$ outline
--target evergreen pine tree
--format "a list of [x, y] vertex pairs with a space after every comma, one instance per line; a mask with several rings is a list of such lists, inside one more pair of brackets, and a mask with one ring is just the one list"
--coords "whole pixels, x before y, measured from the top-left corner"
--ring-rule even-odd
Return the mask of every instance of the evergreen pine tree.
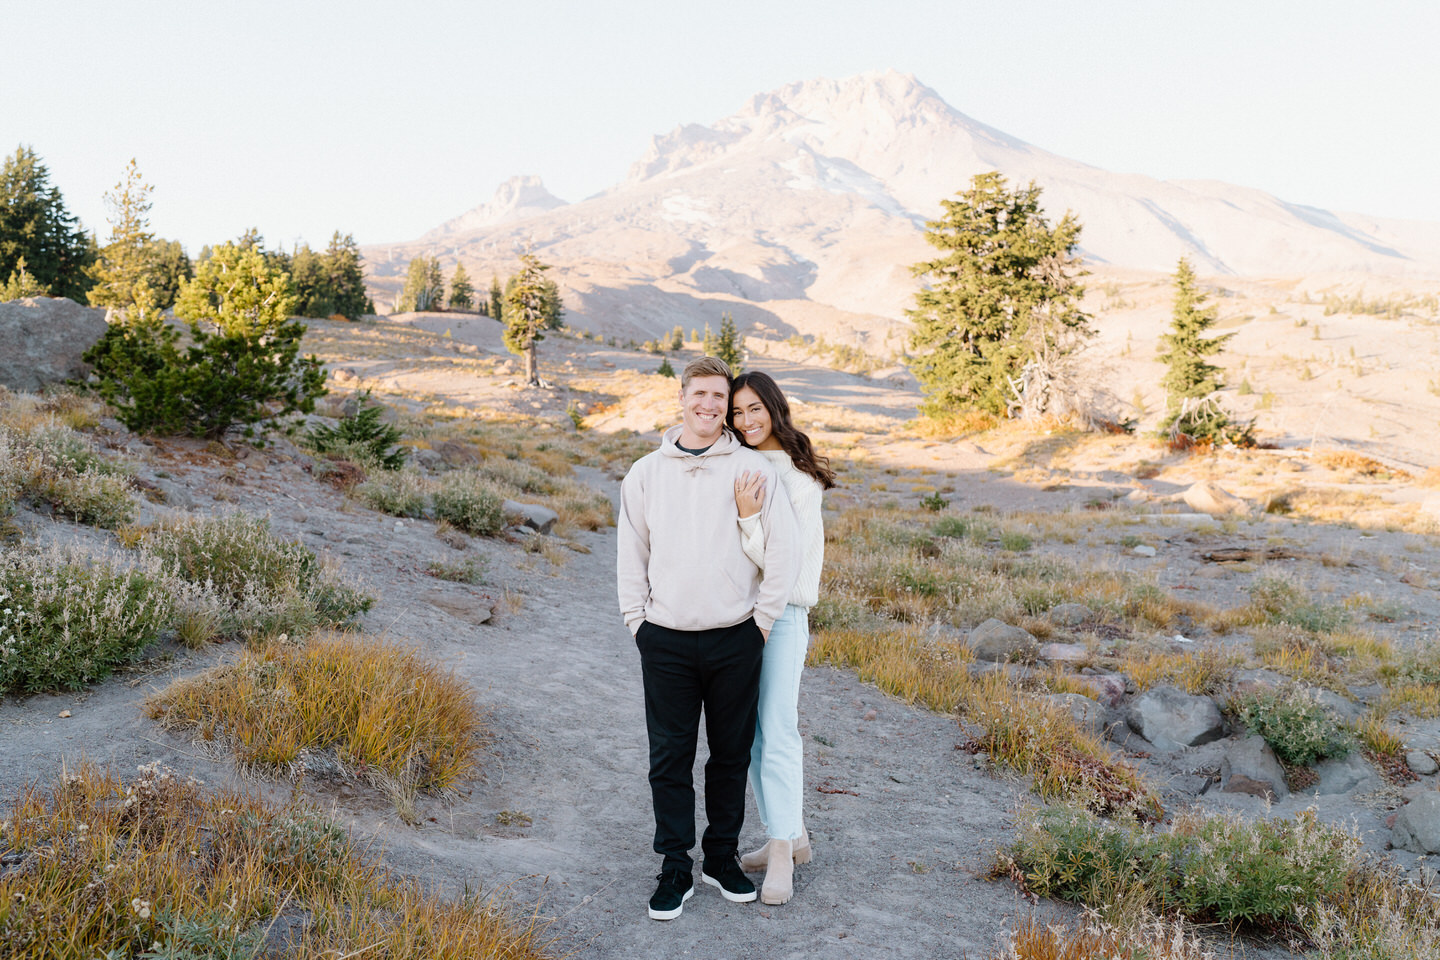
[[667, 356], [662, 358], [662, 362], [656, 372], [659, 375], [667, 377], [674, 378], [676, 374]]
[[147, 280], [155, 294], [157, 306], [163, 309], [173, 305], [182, 284], [194, 276], [193, 265], [179, 241], [171, 240], [152, 239], [145, 249], [145, 258], [147, 262]]
[[684, 335], [681, 325], [676, 325], [672, 331], [669, 340], [669, 349], [672, 351], [681, 351], [684, 347]]
[[296, 314], [303, 317], [322, 318], [331, 316], [335, 311], [330, 289], [327, 267], [324, 257], [311, 250], [308, 244], [299, 243], [292, 253], [290, 275], [296, 296]]
[[449, 305], [450, 309], [470, 311], [474, 304], [474, 288], [462, 263], [457, 262], [451, 279], [450, 288]]
[[1223, 370], [1205, 359], [1219, 354], [1234, 332], [1208, 338], [1205, 333], [1217, 323], [1218, 312], [1213, 305], [1207, 305], [1208, 296], [1199, 288], [1194, 272], [1187, 259], [1183, 257], [1178, 261], [1173, 281], [1175, 289], [1170, 332], [1160, 337], [1163, 350], [1159, 358], [1168, 368], [1161, 382], [1167, 391], [1167, 413], [1161, 424], [1161, 432], [1176, 442], [1183, 437], [1186, 443], [1227, 441], [1246, 446], [1254, 444], [1252, 423], [1236, 424], [1226, 410], [1210, 395], [1224, 387]]
[[709, 356], [716, 356], [718, 351], [718, 339], [713, 333], [708, 322], [707, 322], [704, 328], [703, 338], [701, 340], [703, 354]]
[[1178, 407], [1185, 398], [1201, 397], [1224, 387], [1223, 370], [1205, 359], [1221, 352], [1224, 345], [1235, 333], [1206, 338], [1205, 333], [1217, 322], [1218, 314], [1214, 305], [1206, 306], [1208, 297], [1198, 286], [1194, 272], [1187, 259], [1182, 257], [1178, 262], [1173, 281], [1175, 289], [1170, 332], [1160, 337], [1164, 349], [1158, 358], [1168, 366], [1161, 383], [1167, 391], [1170, 409]]
[[1012, 191], [998, 172], [973, 176], [970, 189], [943, 203], [944, 216], [927, 224], [926, 240], [943, 252], [939, 258], [912, 265], [912, 272], [928, 282], [916, 295], [916, 308], [907, 312], [913, 323], [908, 364], [926, 396], [921, 412], [937, 417], [968, 406], [1004, 415], [1010, 408], [1013, 385], [1031, 360], [1052, 363], [1073, 351], [1092, 330], [1078, 303], [1083, 290], [1072, 274], [1079, 260], [1073, 253], [1082, 227], [1068, 212], [1053, 228], [1040, 211], [1040, 188], [1034, 184]]
[[425, 309], [435, 311], [443, 310], [445, 291], [444, 280], [438, 258], [430, 257], [426, 265], [425, 284]]
[[715, 355], [730, 367], [732, 376], [737, 376], [743, 372], [743, 340], [738, 331], [732, 315], [728, 311], [722, 314], [721, 329], [715, 345]]
[[437, 260], [423, 255], [411, 260], [408, 267], [407, 278], [397, 305], [397, 312], [427, 311], [439, 309], [442, 305], [443, 289], [443, 280]]
[[404, 435], [397, 427], [380, 420], [385, 408], [374, 401], [368, 389], [358, 395], [356, 412], [341, 419], [336, 427], [318, 426], [308, 434], [309, 445], [319, 453], [326, 453], [343, 446], [359, 446], [384, 469], [399, 470], [405, 463], [405, 452], [397, 447]]
[[559, 307], [558, 288], [546, 280], [543, 272], [551, 268], [528, 251], [520, 256], [523, 269], [508, 282], [503, 313], [505, 326], [504, 341], [510, 352], [525, 358], [525, 380], [528, 385], [539, 385], [536, 352], [536, 344], [543, 339], [544, 330], [559, 329], [562, 312]]
[[373, 305], [366, 293], [363, 270], [363, 260], [352, 234], [343, 234], [335, 230], [324, 257], [324, 265], [327, 286], [333, 312], [353, 320], [363, 315], [374, 313]]
[[99, 258], [90, 271], [96, 285], [87, 293], [90, 305], [112, 307], [122, 311], [152, 308], [158, 299], [150, 283], [151, 258], [150, 250], [154, 237], [149, 228], [152, 186], [146, 183], [133, 157], [126, 168], [124, 177], [105, 197], [111, 231], [109, 241], [101, 248]]
[[[93, 282], [87, 271], [96, 258], [93, 243], [67, 209], [59, 189], [49, 183], [49, 170], [30, 148], [21, 146], [0, 165], [0, 283], [15, 278], [16, 288], [30, 290], [39, 287], [40, 293], [82, 301]], [[25, 263], [24, 273], [29, 279], [19, 278], [21, 260]]]
[[22, 255], [16, 262], [16, 266], [5, 283], [0, 285], [0, 303], [17, 299], [47, 296], [49, 291], [28, 272], [26, 260]]
[[503, 322], [503, 311], [504, 305], [502, 289], [498, 276], [492, 273], [492, 281], [489, 294], [489, 316], [499, 322]]

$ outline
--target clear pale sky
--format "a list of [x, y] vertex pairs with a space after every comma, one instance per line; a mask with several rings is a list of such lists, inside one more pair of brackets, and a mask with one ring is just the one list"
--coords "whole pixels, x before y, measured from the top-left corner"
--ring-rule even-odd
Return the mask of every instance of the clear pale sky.
[[713, 124], [754, 95], [794, 81], [888, 68], [913, 73], [963, 113], [1045, 149], [1111, 170], [1169, 178], [1217, 179], [1263, 189], [1291, 202], [1398, 218], [1440, 220], [1440, 8], [1434, 0], [1213, 0], [1209, 3], [928, 0], [734, 0], [703, 5], [657, 0], [516, 0], [186, 3], [137, 0], [0, 0], [0, 151], [33, 146], [85, 227], [108, 235], [103, 198], [133, 156], [155, 189], [151, 228], [191, 250], [259, 228], [269, 243], [324, 245], [337, 227], [364, 243], [408, 240], [488, 199], [501, 180], [535, 173], [562, 199], [578, 201], [620, 181], [652, 137], [683, 123]]

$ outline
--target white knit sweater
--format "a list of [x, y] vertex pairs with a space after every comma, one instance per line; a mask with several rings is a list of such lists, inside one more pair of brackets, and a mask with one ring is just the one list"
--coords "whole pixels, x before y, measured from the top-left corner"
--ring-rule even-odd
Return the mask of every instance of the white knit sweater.
[[[797, 469], [785, 451], [760, 450], [762, 454], [775, 466], [794, 510], [801, 553], [799, 573], [789, 600], [790, 604], [809, 609], [818, 602], [819, 584], [823, 564], [824, 538], [821, 510], [823, 489], [815, 479]], [[744, 553], [764, 571], [764, 539], [760, 520], [761, 514], [739, 519]]]

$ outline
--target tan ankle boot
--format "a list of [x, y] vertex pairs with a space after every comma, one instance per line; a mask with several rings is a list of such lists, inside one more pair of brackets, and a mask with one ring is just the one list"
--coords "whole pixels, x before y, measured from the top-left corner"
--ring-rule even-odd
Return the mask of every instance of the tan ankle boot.
[[802, 827], [802, 832], [799, 838], [793, 842], [792, 847], [793, 861], [796, 866], [808, 863], [812, 860], [813, 853], [807, 831]]
[[769, 852], [772, 840], [767, 842], [755, 850], [740, 856], [740, 862], [743, 870], [747, 872], [755, 872], [765, 869], [769, 859]]
[[790, 841], [773, 839], [768, 842], [769, 854], [766, 872], [760, 893], [760, 898], [763, 903], [770, 905], [779, 905], [788, 902], [793, 894], [793, 872], [794, 866], [792, 845]]

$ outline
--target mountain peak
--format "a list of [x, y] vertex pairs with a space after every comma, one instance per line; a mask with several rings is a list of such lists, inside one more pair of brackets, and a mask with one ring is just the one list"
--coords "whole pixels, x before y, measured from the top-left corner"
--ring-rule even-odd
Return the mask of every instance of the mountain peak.
[[421, 239], [434, 240], [527, 218], [566, 205], [566, 201], [554, 196], [544, 186], [539, 175], [512, 176], [497, 187], [492, 199], [445, 223], [424, 235]]

